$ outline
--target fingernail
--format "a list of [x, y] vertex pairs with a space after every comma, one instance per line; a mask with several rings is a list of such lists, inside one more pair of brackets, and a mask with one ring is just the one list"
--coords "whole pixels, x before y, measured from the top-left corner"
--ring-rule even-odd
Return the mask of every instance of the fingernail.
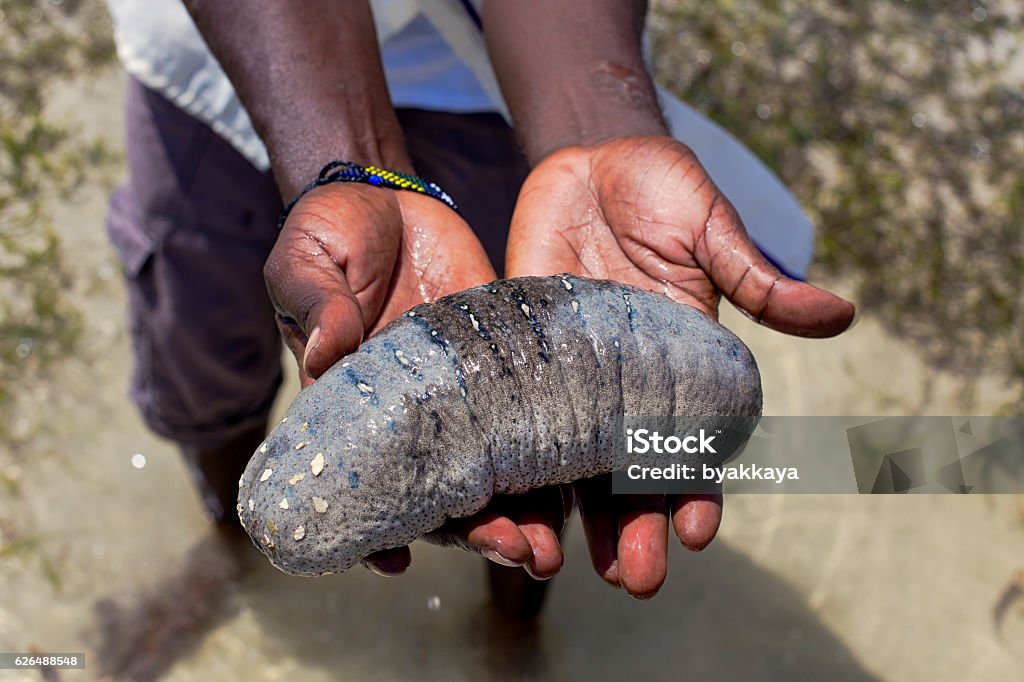
[[657, 594], [657, 590], [652, 592], [642, 593], [637, 593], [627, 592], [629, 596], [638, 601], [646, 601], [652, 599]]
[[524, 562], [520, 562], [514, 561], [503, 556], [495, 549], [480, 549], [480, 554], [487, 559], [501, 565], [509, 567], [522, 567]]
[[855, 304], [850, 303], [854, 306], [854, 315], [853, 319], [850, 324], [845, 331], [849, 331], [853, 329], [860, 322], [861, 316], [861, 308]]
[[307, 375], [309, 375], [308, 360], [310, 354], [315, 348], [318, 343], [320, 334], [320, 328], [316, 326], [309, 336], [306, 343], [302, 363], [303, 369]]
[[400, 571], [388, 572], [383, 570], [372, 562], [367, 561], [362, 564], [372, 572], [379, 576], [387, 578], [399, 576], [403, 573], [405, 569], [399, 570]]

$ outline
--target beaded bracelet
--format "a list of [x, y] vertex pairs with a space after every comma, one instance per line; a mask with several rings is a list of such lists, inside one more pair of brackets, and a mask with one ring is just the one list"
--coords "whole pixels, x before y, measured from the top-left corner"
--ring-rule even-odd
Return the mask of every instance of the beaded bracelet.
[[457, 213], [459, 209], [452, 198], [437, 184], [413, 175], [381, 169], [374, 166], [364, 166], [351, 162], [336, 160], [328, 163], [321, 170], [317, 178], [303, 189], [285, 208], [280, 218], [278, 228], [281, 229], [292, 209], [304, 195], [316, 187], [337, 182], [357, 182], [385, 188], [406, 190], [418, 192], [439, 200]]

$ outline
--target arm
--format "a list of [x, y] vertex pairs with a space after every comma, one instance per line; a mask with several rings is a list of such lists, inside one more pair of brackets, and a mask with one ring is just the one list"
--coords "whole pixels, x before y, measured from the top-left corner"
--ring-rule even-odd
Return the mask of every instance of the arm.
[[486, 2], [484, 14], [485, 37], [495, 70], [531, 166], [535, 165], [552, 152], [574, 145], [593, 145], [615, 137], [668, 134], [642, 54], [641, 39], [647, 5], [646, 0], [518, 0], [514, 2]]
[[259, 135], [267, 145], [275, 177], [286, 202], [313, 179], [326, 162], [339, 158], [406, 172], [411, 168], [398, 122], [391, 105], [380, 59], [371, 10], [366, 0], [340, 3], [323, 0], [305, 0], [299, 3], [277, 0], [186, 0], [187, 6], [203, 36], [231, 80]]
[[[619, 281], [660, 292], [715, 317], [722, 294], [757, 321], [790, 334], [830, 337], [847, 329], [853, 318], [853, 306], [827, 292], [786, 277], [768, 262], [749, 238], [735, 210], [710, 179], [690, 149], [669, 137], [641, 53], [641, 33], [646, 4], [643, 0], [522, 0], [486, 3], [484, 25], [489, 51], [523, 146], [534, 169], [521, 190], [510, 230], [506, 267], [508, 277], [566, 272]], [[603, 579], [639, 598], [653, 597], [667, 575], [667, 534], [670, 525], [684, 546], [698, 551], [714, 538], [721, 520], [721, 495], [643, 496], [612, 495], [609, 480], [590, 479], [574, 485], [594, 568]]]
[[[343, 356], [355, 350], [362, 338], [416, 304], [497, 278], [484, 251], [465, 221], [439, 201], [413, 192], [385, 190], [365, 185], [330, 184], [307, 193], [292, 209], [265, 267], [267, 284], [284, 340], [296, 358], [303, 385], [313, 381]], [[289, 201], [331, 160], [340, 159], [413, 173], [383, 75], [372, 15], [367, 0], [290, 2], [286, 0], [185, 0], [195, 22], [228, 75], [267, 148], [282, 197]], [[456, 523], [437, 535], [436, 540], [479, 552], [495, 561], [527, 566], [535, 575], [550, 575], [562, 565], [555, 529], [565, 518], [561, 493], [550, 490]], [[367, 566], [386, 575], [403, 571], [410, 561], [408, 548], [395, 548], [366, 559]]]

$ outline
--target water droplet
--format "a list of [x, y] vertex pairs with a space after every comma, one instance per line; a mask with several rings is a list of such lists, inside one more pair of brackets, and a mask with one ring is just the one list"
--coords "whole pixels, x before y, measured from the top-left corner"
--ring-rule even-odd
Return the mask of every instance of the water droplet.
[[700, 49], [697, 53], [697, 61], [702, 64], [709, 64], [712, 59], [712, 55], [710, 51], [706, 49]]
[[35, 341], [30, 337], [24, 337], [20, 339], [16, 349], [17, 356], [21, 359], [27, 358], [31, 352]]
[[432, 611], [436, 611], [440, 610], [441, 606], [441, 600], [439, 596], [435, 595], [428, 597], [427, 606], [428, 610]]
[[131, 460], [130, 460], [133, 467], [137, 469], [141, 469], [146, 466], [147, 460], [145, 456], [141, 453], [136, 453], [132, 455]]
[[982, 7], [975, 7], [972, 12], [972, 18], [977, 22], [983, 22], [987, 17], [987, 10]]
[[97, 274], [100, 279], [104, 281], [108, 281], [114, 278], [115, 274], [115, 268], [109, 263], [102, 263], [97, 269]]
[[764, 120], [768, 119], [772, 113], [770, 105], [763, 103], [757, 105], [756, 110], [756, 114], [760, 120]]
[[731, 46], [731, 50], [735, 56], [742, 56], [746, 51], [746, 45], [741, 41], [734, 41]]
[[988, 160], [991, 144], [987, 137], [979, 137], [971, 146], [970, 153], [972, 158], [976, 160], [983, 161]]
[[813, 46], [808, 46], [803, 49], [802, 57], [806, 62], [811, 63], [815, 63], [818, 58], [818, 50]]
[[911, 121], [914, 127], [918, 128], [922, 128], [926, 125], [927, 121], [927, 117], [922, 112], [918, 112], [913, 115]]

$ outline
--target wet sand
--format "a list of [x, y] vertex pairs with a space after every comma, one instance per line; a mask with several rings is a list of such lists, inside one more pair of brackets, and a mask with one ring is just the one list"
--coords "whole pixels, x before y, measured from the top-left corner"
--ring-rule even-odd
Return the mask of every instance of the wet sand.
[[[546, 610], [534, 628], [509, 626], [490, 611], [482, 559], [417, 543], [408, 575], [385, 580], [360, 569], [339, 576], [305, 579], [285, 577], [251, 551], [237, 585], [225, 587], [217, 580], [233, 571], [209, 551], [207, 594], [183, 616], [209, 621], [196, 635], [163, 643], [177, 648], [165, 680], [541, 679], [990, 680], [1024, 679], [1024, 609], [1013, 602], [998, 633], [993, 611], [1015, 571], [1023, 566], [1024, 519], [1015, 496], [729, 496], [720, 539], [700, 555], [673, 546], [667, 585], [652, 602], [638, 602], [606, 586], [592, 573], [576, 520], [569, 529], [566, 567], [552, 585]], [[72, 265], [74, 296], [85, 312], [86, 334], [81, 356], [69, 361], [52, 385], [31, 387], [32, 415], [42, 427], [27, 447], [0, 456], [20, 491], [0, 491], [1, 549], [19, 538], [36, 541], [35, 547], [0, 554], [0, 650], [87, 651], [89, 670], [61, 672], [60, 680], [96, 680], [101, 649], [111, 658], [128, 639], [106, 628], [125, 621], [145, 595], [172, 598], [189, 552], [209, 531], [175, 449], [148, 433], [125, 397], [129, 367], [121, 287], [115, 258], [103, 237], [104, 194], [94, 192], [58, 210], [57, 221]], [[991, 414], [1009, 398], [996, 377], [981, 378], [969, 403], [959, 381], [926, 368], [912, 347], [886, 334], [870, 316], [844, 337], [823, 342], [793, 339], [758, 328], [726, 305], [722, 320], [749, 343], [762, 368], [767, 414]], [[120, 75], [113, 73], [65, 92], [59, 102], [89, 129], [103, 131], [120, 145]], [[38, 680], [38, 674], [0, 671], [0, 680]], [[297, 389], [292, 376], [279, 401], [285, 403]], [[145, 467], [132, 466], [136, 453], [145, 456]]]

